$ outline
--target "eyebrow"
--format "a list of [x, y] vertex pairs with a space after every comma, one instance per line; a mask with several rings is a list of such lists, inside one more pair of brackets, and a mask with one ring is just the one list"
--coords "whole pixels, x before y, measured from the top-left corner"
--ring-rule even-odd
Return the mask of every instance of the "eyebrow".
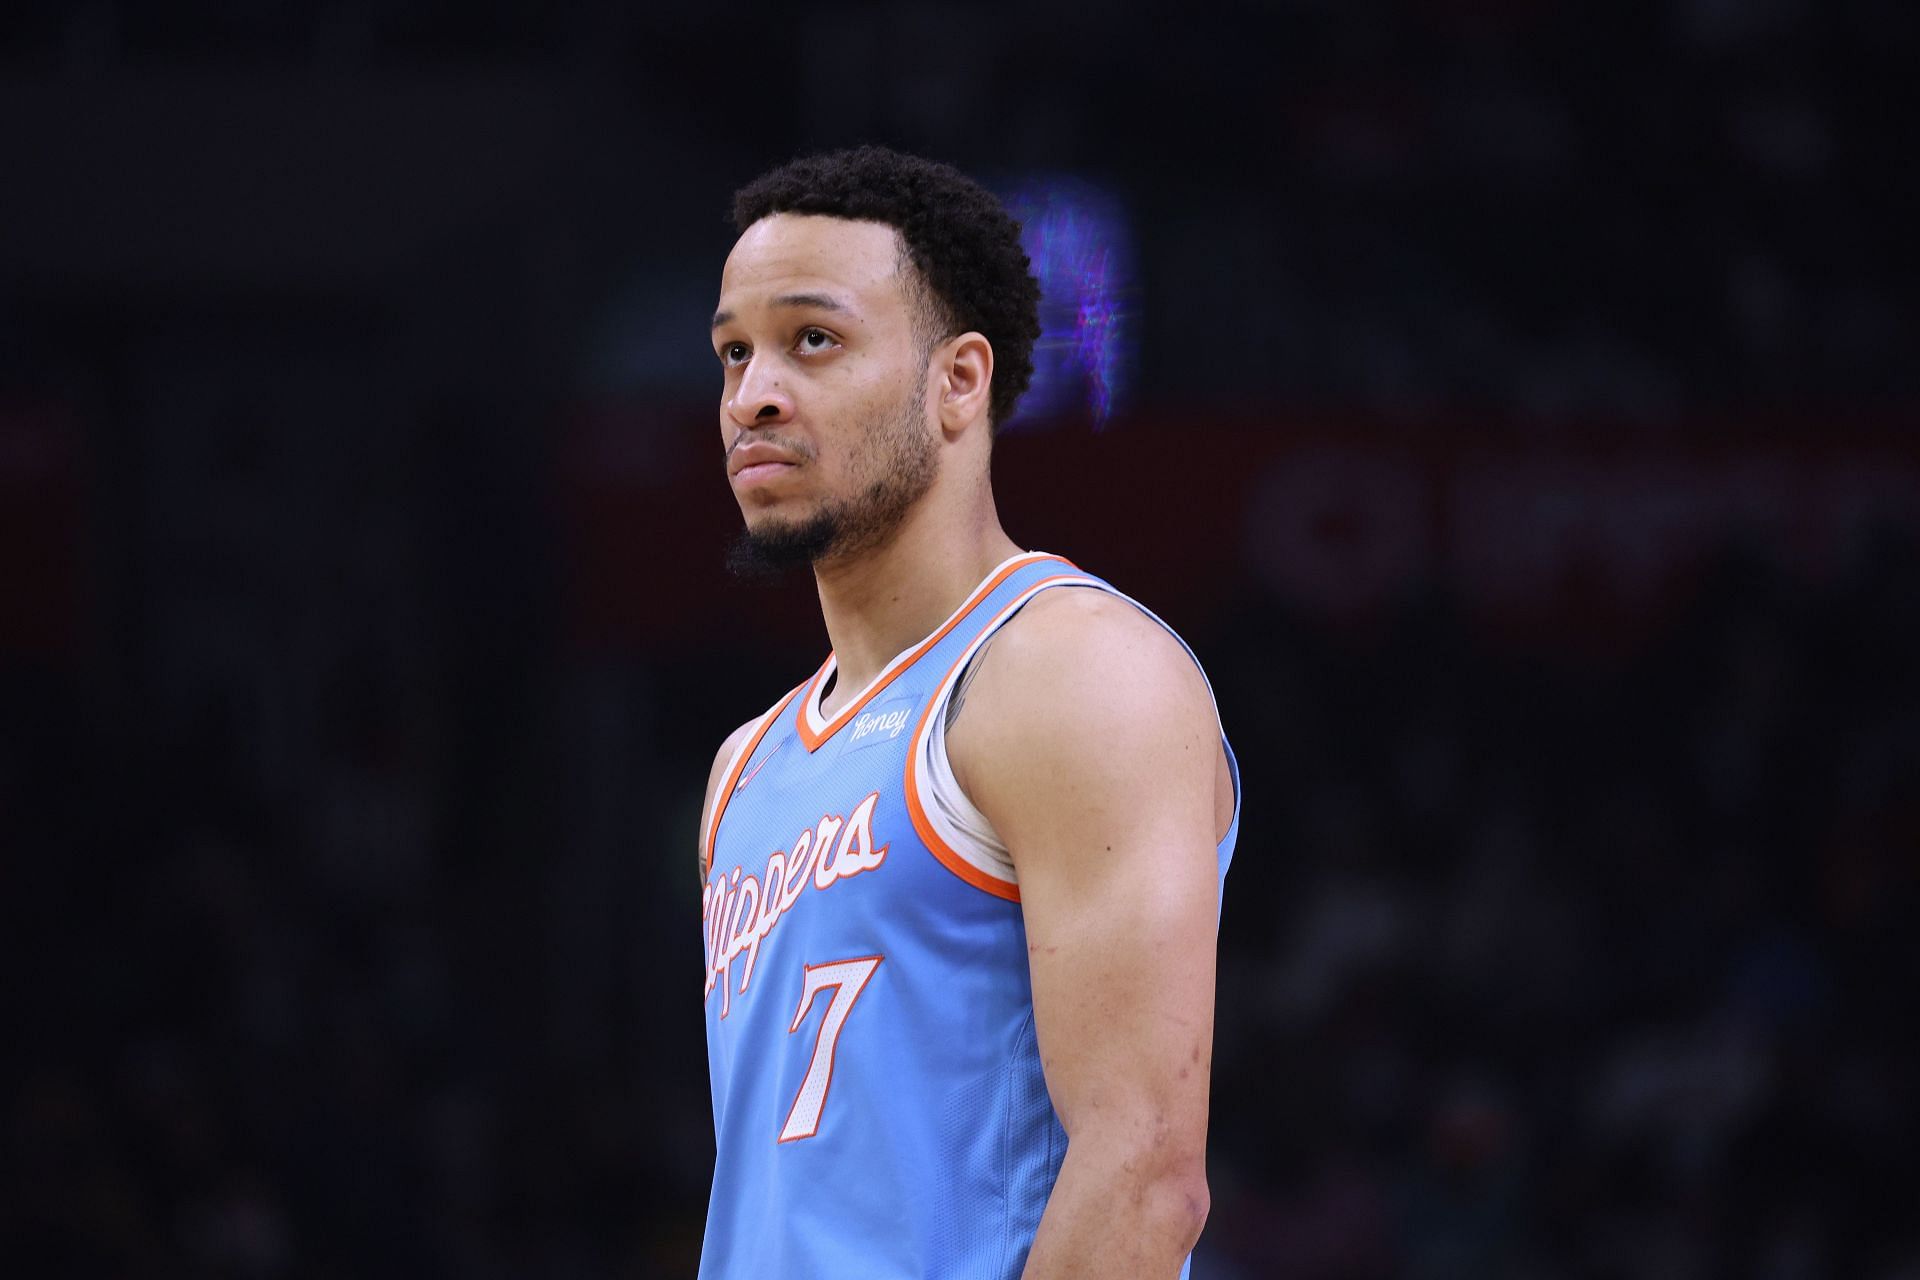
[[[849, 313], [851, 308], [829, 295], [813, 293], [781, 294], [770, 300], [769, 306], [794, 309], [812, 309], [840, 313]], [[721, 310], [714, 314], [711, 327], [716, 329], [733, 321], [735, 317], [732, 312]]]

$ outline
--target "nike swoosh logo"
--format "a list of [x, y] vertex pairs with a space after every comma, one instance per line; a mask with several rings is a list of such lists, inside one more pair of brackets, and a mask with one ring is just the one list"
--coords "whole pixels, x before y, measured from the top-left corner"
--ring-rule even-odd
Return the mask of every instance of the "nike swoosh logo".
[[757, 774], [778, 752], [785, 745], [783, 740], [750, 771], [744, 776], [734, 789], [734, 794], [744, 790]]

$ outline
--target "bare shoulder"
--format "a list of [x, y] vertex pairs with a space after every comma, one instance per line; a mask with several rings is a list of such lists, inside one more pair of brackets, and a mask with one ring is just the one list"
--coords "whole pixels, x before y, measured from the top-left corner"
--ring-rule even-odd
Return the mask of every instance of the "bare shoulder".
[[1210, 725], [1214, 717], [1204, 678], [1184, 646], [1163, 626], [1131, 602], [1100, 590], [1063, 588], [1039, 593], [993, 639], [975, 682], [984, 692], [1017, 693], [1058, 713], [1066, 703], [1091, 702], [1091, 712], [1123, 700], [1133, 703], [1164, 700], [1202, 712]]
[[720, 785], [728, 765], [758, 722], [757, 718], [741, 725], [729, 734], [722, 743], [711, 765], [700, 813], [697, 836], [697, 863], [702, 881], [707, 876], [706, 845], [707, 826], [716, 790]]
[[1061, 756], [1097, 754], [1111, 766], [1132, 761], [1147, 769], [1169, 749], [1187, 754], [1216, 740], [1218, 723], [1204, 678], [1183, 645], [1164, 627], [1129, 601], [1099, 590], [1061, 588], [1040, 593], [1010, 621], [983, 652], [949, 741], [955, 772], [970, 795], [979, 774], [1033, 766], [1058, 766]]

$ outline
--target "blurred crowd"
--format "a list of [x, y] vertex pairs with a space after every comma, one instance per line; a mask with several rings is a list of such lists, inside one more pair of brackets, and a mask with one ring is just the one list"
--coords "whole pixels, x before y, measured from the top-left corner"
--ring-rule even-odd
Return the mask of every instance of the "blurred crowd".
[[[1210, 664], [1248, 779], [1244, 836], [1225, 894], [1213, 1135], [1214, 1212], [1196, 1268], [1208, 1277], [1909, 1280], [1920, 1273], [1920, 1231], [1911, 1212], [1920, 1067], [1911, 1014], [1920, 884], [1920, 562], [1911, 539], [1889, 538], [1824, 587], [1795, 581], [1759, 558], [1727, 557], [1673, 629], [1630, 658], [1578, 660], [1482, 643], [1446, 598], [1419, 599], [1357, 635], [1311, 623], [1274, 598], [1245, 594], [1195, 642]], [[712, 667], [690, 659], [576, 701], [560, 732], [593, 738], [586, 716], [617, 720], [661, 766], [616, 781], [662, 822], [617, 833], [618, 859], [582, 894], [564, 850], [581, 817], [566, 787], [539, 785], [505, 808], [411, 758], [377, 673], [347, 673], [332, 691], [332, 812], [297, 830], [257, 791], [249, 739], [218, 706], [202, 707], [194, 737], [92, 764], [42, 682], [8, 686], [0, 798], [26, 838], [9, 849], [8, 933], [20, 1002], [7, 1061], [8, 1252], [47, 1276], [684, 1276], [696, 1257], [711, 1149], [698, 1016], [692, 825], [702, 761], [669, 745]], [[469, 804], [513, 835], [478, 840], [446, 811]], [[529, 743], [496, 760], [492, 786], [539, 764]], [[105, 861], [75, 855], [76, 830], [110, 849]]]
[[[880, 139], [947, 158], [1004, 187], [1069, 172], [1106, 186], [1133, 215], [1142, 271], [1132, 383], [1148, 396], [1267, 396], [1409, 414], [1437, 405], [1494, 406], [1544, 423], [1593, 416], [1651, 422], [1702, 404], [1910, 397], [1920, 389], [1904, 351], [1920, 320], [1911, 227], [1920, 209], [1904, 102], [1920, 39], [1920, 13], [1903, 0], [1674, 0], [1589, 5], [1569, 0], [1225, 3], [1190, 22], [1163, 24], [1151, 5], [1032, 0], [1013, 11], [920, 3], [714, 9], [686, 6], [668, 21], [635, 6], [344, 1], [317, 6], [33, 2], [0, 31], [0, 67], [18, 73], [17, 109], [96, 147], [120, 120], [176, 153], [174, 168], [127, 198], [23, 148], [13, 211], [0, 207], [0, 264], [61, 305], [78, 279], [178, 281], [186, 270], [335, 298], [342, 285], [433, 316], [419, 350], [437, 329], [460, 334], [472, 379], [475, 347], [500, 337], [470, 320], [478, 298], [510, 332], [495, 361], [615, 390], [708, 392], [697, 332], [721, 254], [726, 191], [798, 150]], [[774, 120], [711, 106], [717, 57], [779, 74], [783, 109]], [[255, 118], [271, 137], [208, 126]], [[284, 165], [255, 163], [266, 145], [289, 148]], [[137, 218], [158, 197], [170, 218]]]
[[[1920, 178], [1902, 105], [1920, 50], [1920, 7], [1902, 0], [1405, 0], [1389, 6], [1233, 0], [1169, 27], [1144, 5], [684, 7], [345, 1], [317, 6], [29, 1], [0, 24], [0, 497], [0, 659], [0, 936], [8, 968], [0, 1264], [8, 1274], [142, 1277], [687, 1276], [698, 1254], [712, 1147], [700, 1013], [694, 812], [714, 743], [816, 664], [818, 635], [636, 627], [594, 647], [570, 635], [567, 522], [598, 522], [553, 480], [569, 410], [620, 405], [621, 482], [604, 501], [646, 504], [673, 540], [629, 547], [605, 520], [605, 576], [646, 615], [660, 556], [695, 557], [725, 498], [677, 455], [715, 390], [703, 341], [734, 185], [797, 151], [873, 139], [945, 157], [995, 183], [1082, 177], [1130, 213], [1140, 264], [1129, 381], [1167, 451], [1203, 448], [1173, 431], [1200, 416], [1242, 432], [1363, 420], [1450, 459], [1496, 436], [1514, 459], [1703, 440], [1737, 462], [1762, 417], [1779, 467], [1846, 431], [1866, 441], [1835, 466], [1911, 452]], [[1262, 525], [1215, 504], [1223, 594], [1178, 621], [1212, 673], [1250, 788], [1223, 920], [1210, 1225], [1194, 1268], [1201, 1279], [1920, 1280], [1914, 991], [1920, 978], [1920, 578], [1911, 520], [1824, 578], [1736, 549], [1624, 651], [1491, 636], [1444, 586], [1370, 621], [1330, 620], [1254, 581]], [[1048, 544], [1120, 583], [1155, 542], [1144, 520], [1127, 546]], [[714, 54], [778, 86], [740, 108]], [[1660, 518], [1708, 537], [1718, 524], [1678, 505]]]
[[1214, 169], [1158, 190], [1154, 222], [1174, 230], [1158, 257], [1183, 282], [1173, 311], [1147, 320], [1164, 339], [1223, 330], [1223, 340], [1161, 353], [1161, 385], [1200, 390], [1258, 375], [1261, 390], [1413, 414], [1437, 404], [1499, 405], [1526, 416], [1537, 430], [1603, 415], [1616, 422], [1663, 422], [1680, 406], [1913, 395], [1914, 377], [1897, 353], [1915, 327], [1917, 263], [1900, 230], [1920, 209], [1920, 181], [1888, 160], [1906, 126], [1894, 69], [1920, 49], [1920, 14], [1895, 0], [1703, 0], [1595, 5], [1541, 0], [1413, 0], [1399, 5], [1267, 5], [1247, 23], [1276, 33], [1221, 51], [1203, 29], [1143, 57], [1141, 67], [1217, 66], [1198, 102], [1215, 113], [1191, 145]]
[[1238, 720], [1251, 780], [1245, 848], [1230, 881], [1225, 927], [1215, 1132], [1216, 1208], [1207, 1254], [1236, 1264], [1207, 1274], [1254, 1277], [1899, 1278], [1920, 1275], [1920, 1237], [1910, 1193], [1920, 1182], [1920, 1040], [1910, 1008], [1920, 957], [1913, 927], [1920, 896], [1920, 572], [1912, 540], [1890, 539], [1831, 589], [1799, 588], [1760, 559], [1727, 558], [1674, 633], [1630, 661], [1594, 669], [1486, 651], [1467, 643], [1445, 600], [1426, 601], [1358, 651], [1331, 645], [1278, 610], [1252, 609], [1223, 635], [1216, 682], [1245, 700]]

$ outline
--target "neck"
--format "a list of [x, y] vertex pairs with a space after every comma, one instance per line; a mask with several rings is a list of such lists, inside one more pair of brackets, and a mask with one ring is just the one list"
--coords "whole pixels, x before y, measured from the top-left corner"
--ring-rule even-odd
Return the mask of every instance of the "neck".
[[995, 566], [1021, 550], [1002, 530], [989, 493], [984, 503], [964, 512], [942, 511], [936, 501], [924, 500], [908, 513], [894, 537], [884, 545], [849, 559], [814, 566], [822, 613], [837, 663], [836, 685], [825, 706], [838, 706], [872, 680], [892, 659], [938, 629]]

